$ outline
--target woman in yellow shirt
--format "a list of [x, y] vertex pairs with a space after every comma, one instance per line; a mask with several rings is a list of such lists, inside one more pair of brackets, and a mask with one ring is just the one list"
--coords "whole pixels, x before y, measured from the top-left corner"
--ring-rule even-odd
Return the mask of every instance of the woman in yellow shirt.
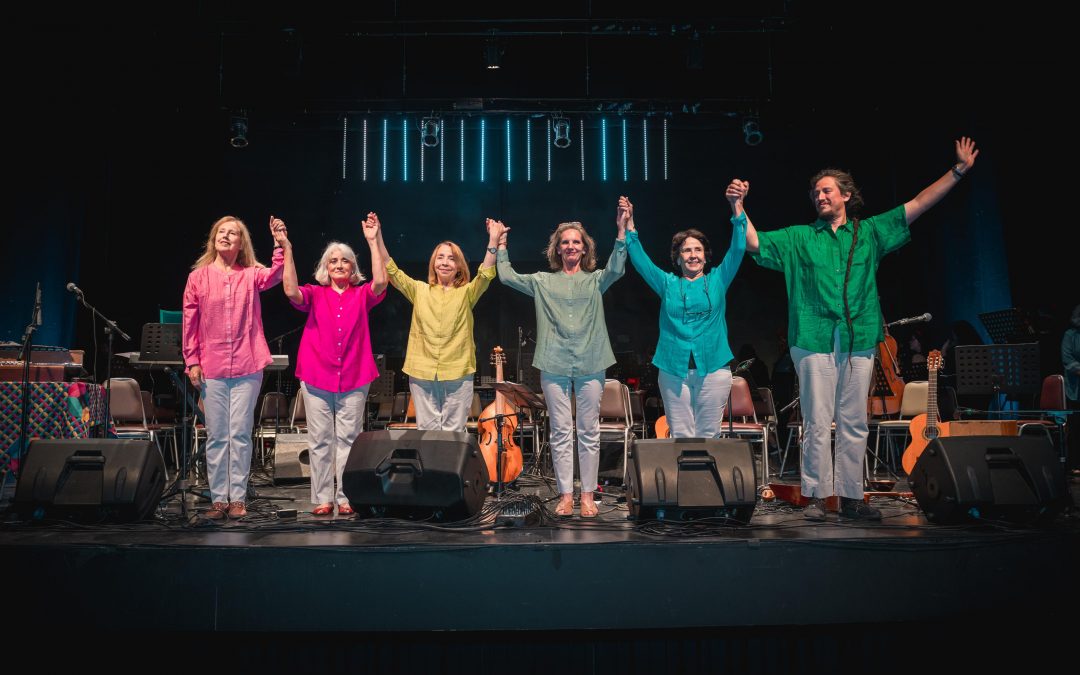
[[476, 368], [473, 308], [496, 275], [495, 264], [499, 235], [491, 236], [491, 223], [488, 219], [489, 242], [486, 254], [475, 278], [471, 278], [467, 260], [458, 245], [450, 240], [439, 243], [431, 254], [426, 281], [413, 279], [400, 269], [389, 255], [380, 228], [377, 239], [387, 270], [390, 283], [412, 303], [413, 309], [406, 356], [403, 371], [409, 375], [409, 385], [416, 416], [417, 429], [464, 431], [473, 395], [473, 378]]

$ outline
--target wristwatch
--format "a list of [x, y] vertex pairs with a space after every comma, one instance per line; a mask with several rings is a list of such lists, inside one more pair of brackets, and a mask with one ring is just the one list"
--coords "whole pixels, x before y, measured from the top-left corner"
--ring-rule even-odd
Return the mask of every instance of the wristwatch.
[[492, 254], [497, 254], [499, 248], [495, 247], [489, 247], [488, 246], [487, 251]]

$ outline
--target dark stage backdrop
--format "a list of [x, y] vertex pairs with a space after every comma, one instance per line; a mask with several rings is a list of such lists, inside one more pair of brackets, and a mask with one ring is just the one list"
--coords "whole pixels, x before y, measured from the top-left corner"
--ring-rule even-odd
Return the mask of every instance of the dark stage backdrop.
[[[433, 245], [446, 238], [461, 243], [474, 269], [484, 253], [484, 217], [502, 218], [511, 228], [511, 258], [519, 272], [543, 269], [541, 249], [558, 222], [580, 219], [596, 239], [602, 261], [613, 247], [615, 202], [622, 193], [633, 199], [643, 241], [656, 262], [667, 261], [670, 237], [677, 229], [694, 226], [707, 233], [719, 258], [732, 234], [723, 188], [734, 175], [752, 181], [747, 211], [763, 231], [813, 219], [806, 181], [816, 170], [830, 165], [854, 172], [870, 215], [903, 203], [944, 173], [954, 160], [953, 140], [972, 135], [983, 151], [973, 172], [941, 203], [913, 225], [911, 244], [884, 259], [877, 279], [887, 321], [931, 311], [936, 318], [924, 329], [930, 348], [943, 343], [954, 320], [978, 325], [977, 313], [1018, 305], [1043, 316], [1047, 345], [1053, 345], [1076, 299], [1075, 236], [1049, 230], [1068, 206], [1067, 178], [1050, 161], [1065, 123], [1060, 63], [1052, 40], [1039, 41], [1033, 26], [1011, 26], [1022, 41], [1000, 41], [1011, 30], [1004, 18], [956, 43], [950, 18], [918, 39], [902, 30], [915, 24], [914, 17], [837, 56], [823, 57], [815, 37], [857, 35], [858, 21], [800, 19], [773, 40], [767, 92], [754, 103], [765, 139], [757, 147], [744, 144], [741, 114], [695, 114], [677, 109], [651, 115], [627, 113], [629, 172], [622, 179], [621, 117], [608, 114], [608, 180], [600, 174], [600, 113], [571, 114], [572, 145], [552, 152], [554, 177], [547, 182], [543, 118], [512, 115], [512, 181], [505, 180], [505, 114], [446, 114], [446, 182], [437, 181], [435, 151], [427, 150], [425, 182], [418, 181], [419, 115], [365, 111], [362, 99], [336, 112], [304, 110], [294, 88], [279, 107], [271, 100], [249, 113], [249, 147], [235, 150], [226, 141], [227, 114], [219, 104], [215, 40], [181, 40], [176, 33], [107, 31], [99, 34], [32, 21], [23, 49], [29, 66], [14, 77], [21, 94], [10, 136], [17, 182], [11, 223], [4, 227], [1, 340], [19, 341], [32, 307], [34, 283], [41, 281], [46, 305], [39, 343], [104, 350], [100, 331], [63, 287], [70, 280], [135, 339], [115, 350], [136, 351], [142, 324], [156, 321], [159, 309], [178, 309], [185, 278], [215, 219], [228, 213], [242, 218], [253, 232], [258, 256], [268, 263], [272, 247], [266, 224], [271, 213], [286, 220], [303, 277], [308, 274], [327, 240], [352, 243], [366, 272], [370, 265], [358, 223], [370, 209], [380, 214], [391, 253], [409, 274], [423, 276]], [[788, 311], [781, 275], [758, 267], [747, 256], [729, 292], [727, 313], [733, 351], [750, 342], [771, 366]], [[658, 300], [631, 268], [605, 298], [609, 332], [622, 361], [647, 363], [656, 343]], [[518, 329], [533, 330], [532, 302], [495, 282], [476, 308], [479, 362], [499, 343], [516, 359]], [[372, 315], [373, 346], [393, 363], [404, 355], [410, 308], [393, 289]], [[274, 338], [303, 323], [276, 288], [262, 296], [267, 337]], [[635, 76], [597, 65], [596, 89], [632, 95]], [[722, 94], [731, 80], [714, 60], [694, 82]], [[533, 181], [525, 181], [523, 124], [533, 123]], [[483, 117], [488, 133], [485, 181], [478, 178], [478, 126]], [[456, 124], [466, 122], [466, 181], [459, 180]], [[412, 138], [407, 182], [402, 180], [401, 126], [407, 118]], [[381, 120], [391, 128], [388, 180], [381, 180]], [[665, 118], [669, 126], [668, 180], [662, 178], [661, 129]], [[641, 126], [649, 127], [649, 181], [642, 174]], [[369, 124], [368, 181], [362, 180], [362, 122]], [[579, 121], [585, 121], [585, 180], [581, 179]], [[283, 351], [295, 356], [298, 334], [283, 340]], [[482, 91], [483, 83], [462, 79], [462, 91]]]

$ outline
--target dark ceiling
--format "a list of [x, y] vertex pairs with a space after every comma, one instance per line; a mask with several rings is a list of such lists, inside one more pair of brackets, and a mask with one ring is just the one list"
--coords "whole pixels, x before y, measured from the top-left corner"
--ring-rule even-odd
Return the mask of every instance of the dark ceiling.
[[[900, 86], [920, 95], [955, 91], [966, 84], [996, 92], [995, 81], [1002, 75], [1040, 76], [1056, 64], [1066, 42], [1052, 39], [1043, 14], [1028, 2], [1022, 15], [996, 14], [981, 3], [816, 3], [776, 0], [754, 3], [717, 3], [555, 0], [538, 4], [446, 3], [376, 0], [350, 4], [306, 3], [302, 8], [243, 0], [232, 2], [195, 1], [123, 6], [85, 6], [53, 12], [46, 8], [15, 18], [22, 67], [14, 76], [35, 101], [118, 110], [140, 109], [195, 113], [242, 109], [265, 116], [329, 115], [368, 110], [409, 112], [466, 110], [663, 112], [730, 115], [810, 106], [844, 97], [872, 98], [894, 95]], [[485, 69], [483, 55], [489, 42], [503, 56], [500, 70]]]

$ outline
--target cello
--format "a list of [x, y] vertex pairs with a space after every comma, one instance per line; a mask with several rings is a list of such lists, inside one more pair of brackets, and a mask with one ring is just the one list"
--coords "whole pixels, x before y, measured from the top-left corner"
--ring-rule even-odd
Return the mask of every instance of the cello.
[[[514, 439], [514, 433], [519, 422], [516, 409], [506, 402], [504, 395], [496, 389], [495, 400], [482, 411], [478, 428], [480, 448], [488, 467], [490, 482], [511, 482], [519, 476], [523, 467], [523, 453]], [[503, 367], [506, 357], [501, 346], [495, 346], [490, 360], [496, 367], [495, 382], [503, 382]], [[499, 464], [500, 446], [502, 452], [500, 477]]]
[[[868, 402], [869, 411], [874, 416], [882, 416], [895, 414], [899, 412], [905, 383], [900, 375], [896, 340], [889, 333], [887, 324], [884, 324], [884, 339], [876, 345], [875, 384]], [[881, 393], [879, 384], [887, 384], [889, 394]]]

